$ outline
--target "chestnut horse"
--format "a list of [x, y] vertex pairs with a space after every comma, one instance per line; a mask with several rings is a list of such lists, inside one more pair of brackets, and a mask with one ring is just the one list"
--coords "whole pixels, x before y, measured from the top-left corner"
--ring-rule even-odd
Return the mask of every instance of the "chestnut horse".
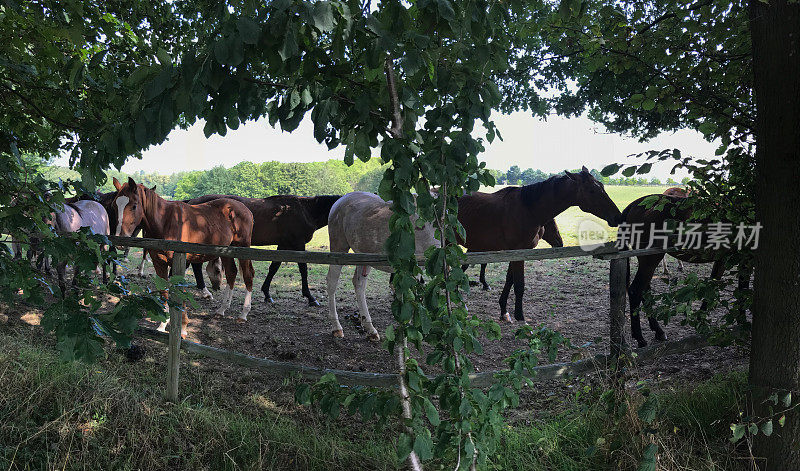
[[[341, 197], [331, 208], [329, 218], [330, 252], [347, 252], [351, 249], [357, 253], [384, 253], [386, 242], [390, 234], [389, 221], [392, 215], [391, 202], [386, 202], [376, 194], [364, 192], [351, 192]], [[362, 326], [366, 332], [370, 341], [379, 342], [380, 337], [371, 320], [366, 301], [366, 289], [367, 277], [372, 267], [368, 266], [356, 266], [353, 281]], [[330, 265], [326, 279], [329, 316], [332, 326], [333, 337], [344, 337], [343, 330], [338, 318], [335, 295], [342, 269], [342, 265]], [[415, 248], [417, 256], [423, 254], [426, 249], [437, 242], [434, 233], [434, 228], [429, 222], [421, 228], [415, 228]], [[390, 267], [375, 267], [381, 271], [393, 272]]]
[[[544, 240], [552, 247], [563, 247], [563, 240], [555, 220], [547, 222], [543, 227], [543, 233], [540, 238]], [[488, 264], [482, 263], [480, 269], [480, 275], [479, 280], [483, 290], [487, 291], [491, 289], [485, 277], [485, 271]], [[511, 286], [507, 275], [507, 281], [503, 291], [510, 290]], [[470, 265], [463, 265], [461, 270], [466, 270]], [[470, 281], [470, 286], [477, 285], [475, 281]], [[509, 264], [508, 270], [511, 269]]]
[[[546, 181], [520, 187], [507, 187], [492, 193], [476, 192], [459, 198], [459, 220], [466, 231], [466, 240], [461, 243], [470, 251], [483, 251], [528, 249], [535, 248], [543, 234], [544, 226], [569, 207], [577, 206], [582, 210], [604, 219], [611, 226], [617, 226], [620, 216], [620, 211], [605, 191], [602, 183], [596, 180], [584, 166], [581, 172], [551, 177]], [[513, 284], [516, 297], [514, 319], [523, 321], [524, 261], [510, 262], [506, 284], [508, 288], [500, 296], [501, 319], [510, 321], [506, 308], [511, 285]]]
[[[305, 250], [305, 245], [312, 239], [314, 232], [328, 224], [328, 215], [332, 206], [342, 196], [338, 195], [325, 195], [310, 197], [287, 195], [278, 195], [265, 198], [248, 198], [236, 196], [216, 195], [208, 195], [184, 201], [190, 204], [198, 204], [221, 198], [233, 199], [242, 203], [253, 213], [254, 225], [251, 244], [256, 246], [267, 245], [277, 245], [278, 250]], [[301, 279], [302, 293], [308, 300], [309, 306], [320, 306], [309, 290], [307, 267], [307, 263], [298, 263]], [[267, 302], [274, 303], [269, 291], [272, 280], [281, 264], [281, 261], [272, 261], [269, 267], [268, 273], [261, 288]], [[218, 286], [219, 282], [208, 272], [213, 286]]]
[[[649, 244], [651, 228], [661, 229], [666, 221], [671, 220], [679, 222], [686, 222], [692, 216], [692, 207], [684, 196], [654, 195], [647, 195], [636, 200], [623, 210], [621, 222], [629, 224], [642, 224], [641, 236], [638, 244], [631, 244], [630, 249], [645, 248]], [[641, 330], [639, 311], [645, 293], [649, 291], [652, 278], [659, 264], [664, 258], [664, 253], [638, 256], [638, 267], [634, 279], [629, 282], [628, 290], [631, 318], [631, 335], [637, 342], [639, 348], [647, 345]], [[711, 279], [721, 279], [725, 269], [725, 263], [718, 255], [708, 251], [698, 250], [677, 251], [669, 254], [681, 261], [692, 263], [714, 263], [711, 274]], [[666, 340], [666, 336], [655, 317], [648, 317], [649, 327], [654, 331], [656, 340]], [[749, 273], [740, 270], [739, 289], [746, 288], [749, 283]], [[653, 198], [651, 205], [642, 204], [643, 200]], [[630, 278], [630, 258], [628, 258], [628, 278]], [[705, 310], [707, 306], [704, 302], [700, 310]]]
[[[114, 178], [113, 182], [118, 191], [113, 203], [117, 210], [116, 235], [130, 236], [140, 224], [145, 237], [159, 239], [215, 245], [250, 247], [253, 224], [252, 213], [240, 202], [225, 198], [218, 199], [204, 204], [192, 205], [181, 202], [164, 200], [158, 194], [129, 178], [124, 185]], [[231, 303], [236, 273], [233, 258], [221, 258], [226, 273], [227, 287], [216, 315], [224, 316]], [[239, 321], [246, 321], [251, 305], [254, 269], [250, 260], [239, 259], [239, 264], [247, 291]], [[173, 251], [148, 250], [157, 275], [164, 279], [168, 278]], [[211, 255], [187, 254], [187, 262], [200, 263], [217, 258]], [[183, 314], [181, 334], [185, 338], [188, 318], [184, 309]], [[166, 330], [166, 323], [161, 323], [159, 330]], [[166, 300], [167, 292], [162, 290], [162, 295]]]

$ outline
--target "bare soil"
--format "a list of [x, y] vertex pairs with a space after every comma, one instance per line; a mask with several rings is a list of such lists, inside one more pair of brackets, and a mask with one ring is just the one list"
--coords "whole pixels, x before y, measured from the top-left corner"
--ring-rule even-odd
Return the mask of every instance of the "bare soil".
[[[271, 294], [275, 302], [268, 305], [259, 289], [267, 270], [267, 263], [256, 263], [256, 275], [252, 309], [246, 323], [236, 323], [233, 318], [240, 312], [245, 292], [240, 277], [237, 282], [232, 305], [224, 319], [213, 315], [221, 300], [220, 292], [215, 292], [216, 300], [198, 299], [199, 309], [190, 310], [189, 340], [254, 356], [326, 368], [390, 373], [397, 370], [393, 358], [379, 343], [370, 342], [360, 328], [354, 294], [350, 278], [353, 268], [345, 267], [336, 296], [340, 319], [345, 331], [345, 339], [335, 339], [331, 336], [325, 289], [326, 266], [309, 267], [309, 286], [321, 306], [310, 307], [300, 293], [299, 275], [295, 264], [284, 264], [273, 281]], [[577, 348], [562, 351], [556, 361], [564, 361], [608, 352], [609, 314], [608, 262], [587, 258], [578, 258], [526, 263], [525, 317], [531, 326], [545, 325], [561, 332]], [[668, 379], [672, 382], [697, 381], [746, 364], [746, 353], [735, 347], [710, 347], [683, 355], [666, 356], [638, 373], [654, 380]], [[468, 311], [484, 319], [500, 320], [498, 300], [505, 276], [505, 265], [489, 265], [486, 276], [493, 288], [488, 292], [472, 286], [468, 303]], [[391, 301], [387, 273], [372, 271], [368, 287], [367, 301], [374, 324], [382, 336], [392, 320], [390, 309]], [[504, 367], [503, 360], [514, 350], [526, 345], [513, 337], [517, 324], [500, 323], [503, 330], [501, 341], [483, 341], [484, 354], [474, 358], [477, 371], [495, 370]], [[694, 330], [676, 320], [664, 327], [669, 340], [676, 340], [693, 334]], [[710, 273], [710, 265], [686, 265], [686, 271], [706, 276]], [[656, 292], [663, 291], [667, 286], [660, 268], [652, 284]], [[133, 255], [125, 274], [132, 276], [138, 266], [138, 254]], [[132, 279], [151, 286], [152, 267], [148, 266], [145, 279]], [[642, 322], [646, 340], [653, 342], [653, 337], [644, 318]], [[670, 260], [671, 276], [681, 276], [674, 260]], [[187, 270], [187, 280], [194, 282], [192, 272]], [[469, 273], [477, 277], [478, 270], [475, 266]], [[513, 308], [513, 289], [509, 301], [509, 308]], [[636, 261], [630, 268], [635, 275]]]

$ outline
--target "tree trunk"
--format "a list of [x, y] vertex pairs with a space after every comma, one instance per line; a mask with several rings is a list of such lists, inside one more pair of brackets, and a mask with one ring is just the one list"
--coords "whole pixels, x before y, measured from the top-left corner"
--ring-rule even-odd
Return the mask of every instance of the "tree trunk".
[[[756, 417], [768, 417], [769, 411], [763, 400], [775, 391], [782, 397], [789, 391], [793, 392], [793, 404], [799, 399], [800, 371], [800, 240], [797, 233], [800, 228], [800, 109], [800, 3], [783, 0], [750, 0], [750, 28], [752, 40], [754, 92], [757, 112], [756, 127], [756, 218], [763, 226], [755, 259], [755, 274], [750, 382], [753, 387], [752, 406]], [[800, 414], [795, 410], [787, 414], [785, 427], [781, 428], [775, 422], [774, 433], [769, 438], [760, 433], [756, 436], [753, 451], [759, 470], [800, 470]]]

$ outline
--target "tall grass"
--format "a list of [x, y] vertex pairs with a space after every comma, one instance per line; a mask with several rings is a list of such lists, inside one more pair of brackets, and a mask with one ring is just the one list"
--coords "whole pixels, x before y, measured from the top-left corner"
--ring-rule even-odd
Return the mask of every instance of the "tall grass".
[[[129, 365], [118, 354], [97, 365], [60, 362], [51, 348], [41, 346], [43, 336], [0, 333], [0, 469], [291, 469], [397, 469], [394, 446], [396, 424], [379, 425], [345, 417], [331, 422], [310, 410], [292, 404], [291, 385], [263, 383], [257, 375], [193, 361], [191, 356], [184, 358], [181, 391], [186, 397], [179, 405], [164, 402], [164, 367], [161, 349], [144, 362]], [[492, 470], [635, 470], [647, 439], [635, 411], [641, 399], [633, 391], [625, 395], [627, 414], [609, 414], [599, 396], [602, 387], [595, 387], [589, 397], [567, 403], [564, 412], [537, 411], [537, 420], [508, 426], [499, 449], [490, 458]], [[659, 470], [728, 470], [737, 466], [727, 441], [729, 424], [735, 420], [745, 382], [743, 374], [728, 374], [699, 385], [658, 393], [661, 402], [655, 439], [660, 448]]]

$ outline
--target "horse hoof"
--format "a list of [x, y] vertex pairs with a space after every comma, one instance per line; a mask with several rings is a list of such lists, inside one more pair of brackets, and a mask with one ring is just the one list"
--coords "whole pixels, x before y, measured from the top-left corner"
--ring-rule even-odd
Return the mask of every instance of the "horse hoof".
[[483, 291], [490, 291], [491, 289], [492, 288], [488, 285], [484, 285], [482, 288]]
[[647, 346], [648, 344], [649, 343], [645, 340], [638, 340], [637, 338], [637, 348], [643, 348]]
[[320, 305], [320, 303], [315, 299], [310, 299], [309, 302], [309, 306], [312, 307], [319, 307]]
[[204, 299], [209, 300], [213, 300], [213, 296], [211, 292], [206, 288], [203, 288], [202, 292], [201, 293], [201, 298]]
[[332, 333], [333, 337], [338, 338], [343, 338], [344, 336], [343, 331], [341, 330], [333, 330]]
[[667, 337], [663, 332], [659, 334], [657, 333], [655, 336], [655, 340], [660, 341], [666, 341], [667, 339]]
[[478, 286], [479, 283], [477, 281], [471, 280], [469, 282], [469, 286]]
[[269, 304], [274, 304], [274, 301], [272, 297], [268, 295], [265, 295], [265, 302]]
[[378, 333], [373, 333], [368, 335], [368, 340], [371, 342], [378, 342], [380, 341], [380, 337]]
[[506, 313], [501, 314], [501, 321], [509, 323], [513, 322], [512, 321], [510, 316], [509, 313], [505, 312]]
[[248, 319], [239, 317], [235, 319], [235, 321], [236, 323], [241, 324], [246, 323], [247, 320]]

